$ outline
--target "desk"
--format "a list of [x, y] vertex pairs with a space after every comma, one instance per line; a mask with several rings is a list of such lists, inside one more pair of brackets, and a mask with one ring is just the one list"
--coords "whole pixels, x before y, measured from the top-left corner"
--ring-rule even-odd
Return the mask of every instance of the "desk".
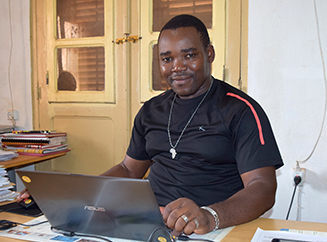
[[[259, 228], [266, 230], [279, 230], [282, 228], [305, 230], [318, 231], [327, 232], [327, 224], [321, 223], [316, 223], [295, 221], [291, 221], [262, 218], [260, 218], [251, 222], [241, 225], [235, 227], [221, 242], [250, 242], [258, 226]], [[4, 212], [5, 213], [0, 213], [0, 220], [4, 219], [23, 223], [27, 222], [33, 219], [32, 217], [28, 217]], [[22, 240], [11, 239], [3, 237], [0, 237], [2, 242], [21, 242]]]
[[59, 153], [50, 155], [42, 156], [23, 155], [19, 155], [19, 156], [7, 161], [2, 161], [1, 160], [0, 165], [4, 165], [4, 169], [5, 167], [7, 170], [20, 168], [26, 166], [34, 164], [62, 156], [66, 154], [66, 152], [62, 152], [64, 153]]
[[[17, 214], [2, 212], [4, 213], [0, 213], [0, 220], [8, 220], [16, 222], [25, 223], [35, 218], [32, 217], [29, 217], [21, 215], [17, 215]], [[3, 237], [0, 237], [1, 242], [21, 242], [24, 240], [20, 240]]]
[[259, 218], [251, 222], [241, 225], [235, 227], [221, 242], [250, 242], [257, 228], [259, 227], [264, 230], [279, 230], [283, 228], [290, 229], [303, 230], [316, 231], [327, 232], [327, 224], [323, 223], [302, 222], [300, 221], [280, 220], [263, 218]]
[[[5, 161], [0, 161], [0, 165], [3, 165], [6, 170], [8, 171], [8, 175], [11, 182], [16, 183], [15, 170], [16, 169], [17, 169], [44, 161], [62, 156], [66, 154], [66, 152], [61, 152], [63, 153], [59, 153], [50, 155], [43, 156], [23, 155], [19, 155], [18, 157], [14, 157], [13, 159]], [[14, 189], [16, 190], [16, 186]]]

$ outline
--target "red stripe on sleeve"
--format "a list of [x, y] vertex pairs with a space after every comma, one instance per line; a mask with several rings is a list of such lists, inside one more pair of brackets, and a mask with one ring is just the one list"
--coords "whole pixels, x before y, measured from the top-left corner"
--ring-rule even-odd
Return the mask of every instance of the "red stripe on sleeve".
[[236, 98], [246, 103], [250, 108], [253, 114], [256, 121], [259, 133], [259, 136], [261, 144], [264, 145], [265, 143], [262, 131], [262, 128], [261, 123], [256, 111], [255, 110], [253, 106], [252, 106], [250, 102], [243, 98], [238, 95], [231, 93], [227, 93], [228, 96], [231, 96]]

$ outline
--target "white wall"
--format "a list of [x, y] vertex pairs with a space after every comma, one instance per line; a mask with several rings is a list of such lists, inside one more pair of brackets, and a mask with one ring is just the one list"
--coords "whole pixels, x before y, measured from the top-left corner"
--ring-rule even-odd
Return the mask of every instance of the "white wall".
[[[24, 130], [32, 129], [32, 110], [31, 87], [31, 67], [30, 44], [29, 0], [1, 0], [0, 5], [0, 90], [0, 125], [12, 125], [12, 121], [7, 120], [7, 111], [13, 109], [18, 111], [18, 119], [16, 122], [17, 129]], [[24, 187], [21, 181], [15, 175], [13, 171], [9, 171], [10, 179], [17, 184], [17, 190], [21, 191]], [[26, 170], [34, 170], [34, 165], [23, 168]]]
[[[322, 125], [326, 99], [326, 84], [324, 79], [322, 62], [319, 47], [313, 0], [249, 0], [249, 63], [248, 78], [249, 82], [248, 93], [262, 105], [269, 117], [275, 133], [285, 164], [278, 172], [278, 185], [277, 200], [273, 210], [264, 215], [285, 220], [293, 191], [292, 170], [296, 164], [296, 160], [302, 161], [309, 157], [317, 140], [322, 126], [323, 126], [321, 137], [313, 154], [306, 162], [301, 162], [300, 166], [306, 169], [305, 183], [301, 189], [299, 200], [299, 212], [297, 216], [298, 204], [298, 198], [296, 194], [289, 219], [296, 220], [298, 216], [301, 221], [327, 222], [327, 153], [326, 149], [327, 137], [327, 126], [325, 121]], [[322, 46], [326, 68], [327, 58], [327, 0], [316, 0]]]
[[[7, 119], [7, 111], [12, 109], [12, 104], [10, 92], [10, 86], [12, 90], [13, 108], [18, 111], [19, 118], [16, 123], [19, 129], [32, 129], [32, 110], [31, 87], [31, 68], [30, 45], [30, 34], [29, 29], [30, 25], [29, 20], [29, 0], [2, 0], [0, 3], [0, 54], [0, 125], [12, 125], [11, 121]], [[10, 32], [10, 27], [11, 25], [12, 39]], [[9, 1], [11, 6], [9, 7]]]

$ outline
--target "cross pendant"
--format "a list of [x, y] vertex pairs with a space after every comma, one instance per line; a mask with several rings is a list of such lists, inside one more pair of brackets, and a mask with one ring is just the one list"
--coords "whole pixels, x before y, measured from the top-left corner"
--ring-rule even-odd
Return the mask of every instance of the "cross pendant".
[[177, 153], [175, 149], [173, 147], [172, 149], [171, 147], [170, 152], [172, 155], [172, 159], [174, 159], [176, 157]]

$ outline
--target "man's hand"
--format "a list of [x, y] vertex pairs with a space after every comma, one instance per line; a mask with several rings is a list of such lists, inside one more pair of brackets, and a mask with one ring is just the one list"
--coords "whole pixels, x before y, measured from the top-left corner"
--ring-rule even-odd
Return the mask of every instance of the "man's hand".
[[163, 212], [163, 218], [166, 224], [169, 228], [173, 229], [178, 232], [182, 232], [186, 234], [190, 234], [194, 233], [199, 234], [204, 234], [210, 232], [214, 229], [215, 225], [215, 221], [213, 216], [207, 211], [200, 208], [196, 203], [191, 200], [187, 198], [180, 198], [170, 203], [164, 208]]
[[30, 193], [28, 192], [26, 188], [25, 187], [17, 197], [16, 200], [18, 203], [29, 197], [30, 197]]

